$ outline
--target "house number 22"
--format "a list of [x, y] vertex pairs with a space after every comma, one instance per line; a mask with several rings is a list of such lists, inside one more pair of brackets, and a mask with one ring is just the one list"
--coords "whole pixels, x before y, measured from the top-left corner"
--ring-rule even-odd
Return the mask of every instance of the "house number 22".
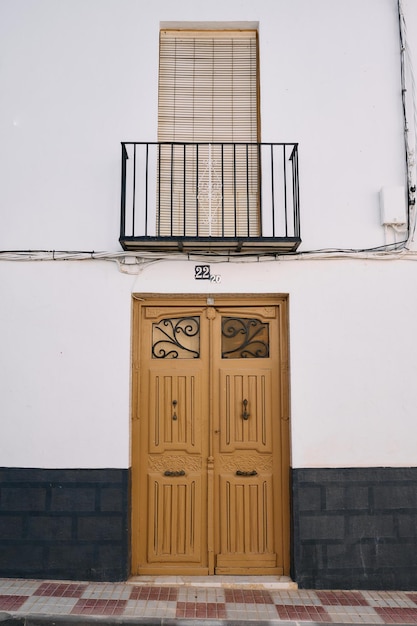
[[208, 280], [212, 282], [219, 283], [221, 279], [220, 275], [212, 275], [210, 269], [210, 265], [195, 265], [195, 280]]
[[196, 265], [195, 268], [195, 279], [198, 280], [211, 280], [210, 265]]

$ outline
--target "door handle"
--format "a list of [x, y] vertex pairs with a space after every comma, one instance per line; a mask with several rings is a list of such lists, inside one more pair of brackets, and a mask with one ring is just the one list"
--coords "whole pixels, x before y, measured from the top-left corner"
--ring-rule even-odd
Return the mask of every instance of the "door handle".
[[249, 420], [247, 419], [251, 416], [250, 415], [247, 411], [248, 400], [246, 399], [244, 399], [243, 402], [243, 412], [242, 416], [243, 420]]
[[184, 470], [174, 471], [167, 470], [164, 472], [164, 476], [170, 477], [174, 477], [185, 476], [186, 474]]
[[256, 470], [248, 471], [237, 470], [236, 472], [236, 476], [248, 477], [257, 475], [257, 471]]

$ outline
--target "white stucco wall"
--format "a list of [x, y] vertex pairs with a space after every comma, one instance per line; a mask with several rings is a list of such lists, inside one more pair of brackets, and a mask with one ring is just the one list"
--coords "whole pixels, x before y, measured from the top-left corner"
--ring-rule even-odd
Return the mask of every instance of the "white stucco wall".
[[[1, 465], [36, 467], [128, 467], [130, 446], [129, 423], [130, 384], [130, 319], [131, 293], [205, 292], [194, 278], [194, 261], [151, 264], [138, 276], [121, 275], [113, 264], [90, 262], [0, 263], [0, 279], [3, 296], [0, 314], [2, 333], [2, 392], [0, 402], [2, 420], [0, 446]], [[294, 467], [335, 466], [406, 466], [415, 464], [417, 388], [413, 381], [417, 344], [414, 331], [417, 294], [414, 288], [416, 266], [413, 261], [348, 261], [270, 262], [212, 265], [212, 272], [221, 276], [221, 283], [210, 286], [210, 293], [289, 293], [290, 314], [292, 461]]]
[[[405, 173], [397, 10], [396, 0], [215, 0], [211, 2], [157, 0], [146, 5], [140, 0], [4, 0], [0, 5], [0, 83], [2, 87], [0, 122], [0, 250], [71, 250], [120, 251], [118, 236], [120, 185], [120, 140], [155, 141], [157, 132], [158, 31], [161, 22], [244, 21], [260, 23], [261, 129], [263, 141], [299, 141], [300, 164], [302, 251], [323, 248], [369, 248], [385, 244], [385, 233], [380, 224], [378, 198], [380, 187], [405, 185]], [[144, 266], [137, 276], [120, 273], [115, 263], [97, 261], [0, 262], [1, 307], [0, 466], [41, 467], [129, 467], [131, 293], [193, 293], [206, 287], [194, 280], [194, 260], [176, 259]], [[414, 287], [417, 265], [411, 260], [304, 260], [291, 260], [212, 263], [212, 272], [221, 275], [221, 282], [208, 288], [214, 293], [289, 293], [290, 313], [292, 458], [294, 467], [415, 465], [417, 391], [413, 381], [416, 347], [414, 325], [417, 297]], [[417, 30], [416, 2], [403, 1], [410, 39]]]
[[0, 137], [2, 176], [0, 203], [5, 215], [5, 227], [0, 230], [0, 249], [114, 250], [117, 243], [121, 141], [154, 141], [157, 136], [158, 37], [160, 22], [259, 22], [260, 46], [261, 137], [263, 141], [299, 141], [303, 247], [307, 249], [327, 247], [370, 247], [384, 244], [384, 233], [379, 223], [378, 193], [381, 187], [404, 185], [398, 25], [395, 0], [292, 0], [215, 0], [209, 3], [163, 0], [144, 4], [141, 0], [2, 0], [0, 11], [1, 78], [3, 87]]

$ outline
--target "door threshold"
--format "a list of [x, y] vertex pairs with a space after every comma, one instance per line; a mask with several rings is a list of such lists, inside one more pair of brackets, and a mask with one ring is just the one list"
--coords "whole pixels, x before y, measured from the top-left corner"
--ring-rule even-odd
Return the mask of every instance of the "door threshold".
[[143, 575], [139, 576], [133, 576], [128, 579], [127, 584], [161, 586], [176, 586], [233, 588], [262, 589], [297, 590], [299, 585], [287, 576], [246, 576], [224, 575], [202, 576], [156, 576]]

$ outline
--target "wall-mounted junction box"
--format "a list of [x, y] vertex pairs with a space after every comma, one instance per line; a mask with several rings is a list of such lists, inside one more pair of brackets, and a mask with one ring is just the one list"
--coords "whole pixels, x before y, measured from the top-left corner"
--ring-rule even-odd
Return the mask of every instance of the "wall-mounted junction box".
[[404, 187], [399, 186], [397, 187], [383, 187], [380, 191], [380, 204], [381, 224], [384, 226], [388, 226], [392, 225], [397, 226], [402, 226], [407, 224], [406, 205], [406, 196]]

